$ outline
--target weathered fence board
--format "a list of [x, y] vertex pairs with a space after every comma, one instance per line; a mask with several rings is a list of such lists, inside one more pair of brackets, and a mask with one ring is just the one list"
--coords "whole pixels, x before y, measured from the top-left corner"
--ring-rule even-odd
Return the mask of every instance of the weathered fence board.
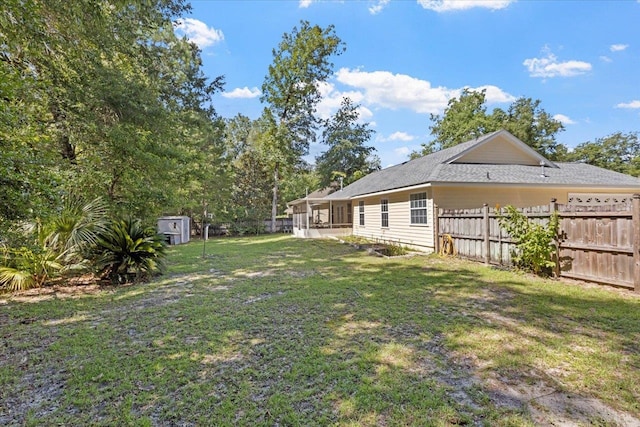
[[[580, 206], [556, 204], [554, 200], [548, 205], [528, 207], [518, 210], [535, 223], [546, 225], [554, 211], [559, 216], [558, 238], [556, 243], [558, 268], [556, 272], [559, 276], [631, 288], [640, 292], [640, 195], [635, 195], [632, 203], [601, 206]], [[516, 244], [499, 224], [500, 208], [489, 208], [486, 204], [483, 208], [447, 210], [449, 209], [437, 209], [437, 226], [439, 241], [446, 236], [451, 239], [458, 256], [494, 264], [512, 265], [512, 255], [516, 249]]]

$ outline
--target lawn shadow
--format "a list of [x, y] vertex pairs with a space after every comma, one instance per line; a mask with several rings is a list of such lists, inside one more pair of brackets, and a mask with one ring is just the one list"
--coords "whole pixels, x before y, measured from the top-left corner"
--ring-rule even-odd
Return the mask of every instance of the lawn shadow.
[[[602, 291], [574, 289], [552, 281], [543, 282], [458, 260], [435, 257], [379, 258], [331, 241], [306, 241], [285, 236], [210, 240], [204, 259], [199, 242], [174, 248], [169, 274], [152, 283], [121, 288], [89, 298], [28, 304], [9, 303], [0, 313], [9, 313], [10, 325], [0, 326], [11, 352], [11, 360], [0, 358], [0, 381], [21, 413], [2, 422], [77, 424], [99, 419], [110, 424], [122, 424], [313, 425], [443, 425], [461, 424], [516, 425], [573, 422], [634, 425], [630, 414], [638, 414], [638, 302]], [[45, 394], [53, 380], [60, 384], [55, 407], [36, 398], [37, 406], [28, 406], [28, 391]]]

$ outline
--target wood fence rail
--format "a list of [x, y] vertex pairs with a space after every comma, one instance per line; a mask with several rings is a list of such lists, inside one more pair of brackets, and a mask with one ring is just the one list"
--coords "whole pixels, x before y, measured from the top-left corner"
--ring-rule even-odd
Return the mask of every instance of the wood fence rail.
[[[640, 195], [635, 193], [631, 203], [599, 206], [582, 206], [557, 204], [554, 198], [549, 205], [522, 208], [517, 210], [534, 222], [546, 225], [553, 213], [557, 212], [559, 219], [558, 235], [556, 241], [556, 267], [555, 272], [557, 276], [624, 287], [640, 292]], [[502, 211], [500, 207], [492, 208], [485, 204], [482, 208], [466, 209], [434, 209], [438, 250], [445, 238], [451, 241], [458, 256], [484, 262], [488, 264], [511, 265], [516, 243], [500, 225], [499, 220]]]

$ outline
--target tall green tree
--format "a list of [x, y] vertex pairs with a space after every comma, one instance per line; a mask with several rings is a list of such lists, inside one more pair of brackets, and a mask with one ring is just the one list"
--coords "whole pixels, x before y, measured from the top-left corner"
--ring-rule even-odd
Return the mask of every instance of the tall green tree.
[[494, 109], [489, 119], [492, 124], [493, 130], [505, 129], [521, 140], [542, 155], [551, 160], [559, 160], [563, 153], [563, 149], [556, 139], [556, 135], [565, 129], [562, 123], [555, 119], [540, 107], [541, 101], [522, 97], [513, 102], [505, 112], [498, 108]]
[[240, 114], [226, 121], [224, 142], [225, 152], [229, 167], [229, 192], [222, 205], [223, 209], [218, 214], [219, 219], [235, 222], [240, 221], [262, 221], [269, 216], [271, 204], [271, 183], [269, 166], [263, 144], [263, 137], [268, 134], [270, 126], [259, 120], [253, 120], [243, 115]]
[[558, 133], [564, 130], [562, 123], [552, 117], [540, 106], [541, 102], [530, 98], [521, 97], [513, 102], [506, 111], [499, 108], [493, 109], [491, 113], [487, 113], [485, 91], [475, 91], [468, 89], [464, 89], [459, 97], [450, 99], [447, 107], [442, 115], [431, 115], [432, 124], [430, 128], [434, 140], [422, 145], [421, 151], [412, 153], [412, 157], [425, 155], [438, 150], [448, 148], [458, 144], [501, 129], [507, 130], [538, 152], [551, 160], [561, 160], [567, 148], [557, 142], [556, 137]]
[[282, 181], [280, 203], [279, 210], [284, 211], [287, 207], [287, 202], [303, 197], [320, 187], [320, 178], [316, 168], [304, 161], [301, 161], [295, 168], [294, 173], [291, 174]]
[[478, 137], [494, 130], [486, 111], [486, 100], [485, 91], [475, 91], [465, 88], [459, 97], [450, 99], [447, 106], [442, 115], [431, 114], [430, 118], [432, 122], [430, 129], [434, 139], [425, 149], [433, 151], [449, 148], [458, 144]]
[[207, 129], [215, 116], [210, 97], [223, 83], [220, 78], [209, 81], [202, 73], [199, 49], [185, 39], [176, 38], [172, 22], [190, 9], [182, 0], [162, 0], [101, 3], [87, 0], [68, 1], [6, 0], [0, 13], [0, 32], [2, 36], [0, 60], [0, 90], [3, 100], [0, 118], [2, 122], [0, 166], [9, 172], [4, 176], [6, 196], [10, 202], [0, 216], [0, 222], [22, 217], [39, 216], [56, 203], [69, 188], [79, 188], [87, 199], [102, 196], [117, 210], [149, 217], [171, 207], [177, 207], [175, 195], [184, 183], [183, 165], [204, 141], [192, 138], [208, 132], [191, 132], [195, 123]]
[[333, 69], [332, 56], [341, 54], [344, 49], [343, 43], [336, 34], [333, 25], [325, 28], [302, 21], [299, 28], [295, 26], [290, 33], [285, 33], [277, 48], [273, 50], [273, 62], [269, 68], [263, 84], [261, 101], [266, 104], [262, 120], [270, 125], [270, 130], [263, 135], [263, 145], [270, 154], [268, 159], [272, 175], [272, 193], [271, 230], [275, 230], [275, 221], [278, 207], [279, 187], [283, 175], [291, 172], [291, 167], [304, 155], [308, 153], [309, 144], [314, 141], [318, 120], [314, 113], [321, 96], [318, 85], [329, 77]]
[[192, 142], [188, 154], [182, 157], [185, 166], [175, 168], [176, 180], [182, 183], [177, 191], [172, 194], [173, 202], [168, 202], [163, 212], [167, 214], [181, 213], [191, 218], [194, 231], [202, 233], [207, 222], [218, 222], [224, 219], [225, 205], [230, 195], [230, 188], [232, 181], [232, 164], [225, 147], [225, 139], [226, 123], [221, 117], [213, 120], [198, 114], [194, 114], [191, 121], [191, 126], [187, 126], [183, 131], [184, 137]]
[[617, 132], [608, 136], [580, 144], [567, 154], [567, 160], [583, 162], [596, 166], [615, 171], [635, 176], [640, 176], [640, 141], [638, 132], [629, 132], [627, 133]]
[[320, 177], [320, 183], [322, 187], [327, 187], [335, 181], [337, 175], [344, 179], [344, 183], [348, 184], [380, 167], [379, 163], [375, 164], [371, 160], [376, 147], [366, 145], [375, 131], [369, 128], [369, 123], [358, 123], [359, 116], [358, 107], [348, 98], [344, 98], [340, 107], [333, 116], [326, 121], [322, 136], [322, 142], [330, 148], [316, 158], [316, 169]]

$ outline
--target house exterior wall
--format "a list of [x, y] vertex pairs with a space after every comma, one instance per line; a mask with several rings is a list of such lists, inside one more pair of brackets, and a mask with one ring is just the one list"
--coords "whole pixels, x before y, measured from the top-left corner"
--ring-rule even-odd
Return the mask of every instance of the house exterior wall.
[[[368, 197], [354, 198], [352, 202], [353, 220], [353, 234], [362, 237], [374, 240], [399, 243], [407, 247], [427, 252], [433, 251], [434, 246], [433, 217], [433, 202], [430, 187], [416, 190], [404, 191]], [[409, 222], [411, 217], [410, 200], [410, 194], [427, 192], [427, 224], [419, 224], [413, 225]], [[382, 227], [381, 200], [388, 199], [388, 227]], [[365, 225], [360, 227], [359, 218], [359, 201], [365, 201]]]
[[511, 205], [518, 207], [527, 207], [548, 204], [552, 198], [557, 199], [557, 203], [566, 204], [570, 193], [604, 193], [629, 193], [629, 189], [622, 189], [606, 188], [602, 189], [569, 187], [550, 187], [546, 188], [503, 186], [473, 186], [433, 186], [433, 198], [436, 205], [441, 208], [454, 209], [463, 209], [480, 207], [485, 203], [492, 207], [496, 205], [504, 206]]
[[[435, 207], [455, 209], [477, 208], [486, 203], [490, 206], [500, 205], [501, 206], [512, 205], [516, 207], [525, 207], [549, 204], [552, 198], [556, 198], [558, 203], [566, 204], [569, 193], [609, 194], [614, 193], [629, 193], [629, 189], [602, 189], [566, 187], [560, 188], [542, 188], [503, 186], [468, 186], [435, 186], [371, 196], [357, 197], [352, 200], [353, 235], [377, 241], [392, 242], [414, 249], [426, 252], [435, 251], [435, 242], [434, 211]], [[411, 225], [410, 194], [427, 192], [427, 224]], [[388, 200], [388, 227], [382, 227], [381, 202], [384, 199]], [[361, 226], [359, 222], [359, 201], [364, 201], [365, 225]]]

